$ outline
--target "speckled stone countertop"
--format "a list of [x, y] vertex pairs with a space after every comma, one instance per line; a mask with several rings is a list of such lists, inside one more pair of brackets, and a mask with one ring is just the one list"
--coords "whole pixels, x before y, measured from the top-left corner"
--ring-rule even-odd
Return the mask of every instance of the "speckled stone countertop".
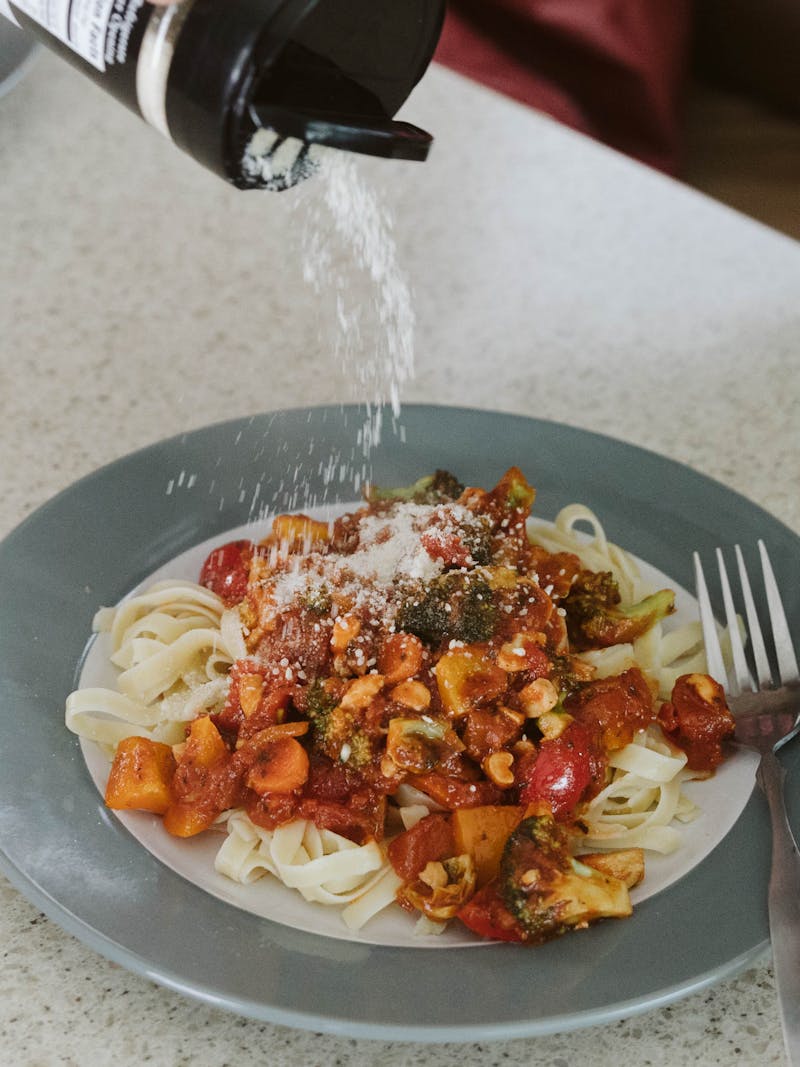
[[[392, 215], [401, 261], [413, 284], [417, 320], [417, 373], [403, 397], [533, 414], [618, 436], [690, 464], [748, 496], [800, 532], [800, 246], [537, 116], [435, 68], [410, 99], [406, 116], [437, 134], [435, 149], [427, 165], [368, 162], [362, 167]], [[358, 399], [358, 387], [330, 356], [328, 313], [302, 280], [297, 232], [314, 188], [280, 195], [237, 193], [200, 169], [57, 60], [43, 55], [23, 82], [0, 103], [0, 216], [2, 220], [0, 370], [0, 534], [81, 475], [155, 439], [217, 420], [280, 407]], [[784, 1060], [771, 973], [766, 961], [713, 988], [629, 1020], [562, 1035], [465, 1046], [370, 1042], [311, 1034], [241, 1019], [157, 986], [110, 963], [61, 931], [0, 878], [0, 1062], [16, 1067], [101, 1064], [218, 1065], [412, 1064], [434, 1067], [451, 1063], [571, 1065], [783, 1064]]]

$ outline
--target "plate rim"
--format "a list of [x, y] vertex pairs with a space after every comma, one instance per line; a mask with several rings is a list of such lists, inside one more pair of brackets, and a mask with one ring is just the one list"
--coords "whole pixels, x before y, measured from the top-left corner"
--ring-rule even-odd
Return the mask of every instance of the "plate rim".
[[[723, 964], [701, 970], [681, 982], [603, 1007], [593, 1007], [540, 1019], [531, 1018], [470, 1025], [419, 1024], [410, 1029], [408, 1024], [365, 1021], [282, 1007], [221, 992], [158, 966], [99, 930], [64, 906], [35, 882], [5, 853], [0, 823], [0, 869], [16, 889], [64, 929], [102, 955], [147, 978], [201, 1001], [264, 1021], [348, 1036], [425, 1042], [466, 1041], [488, 1037], [505, 1038], [542, 1035], [608, 1022], [670, 1003], [738, 972], [762, 955], [769, 944], [766, 937]], [[226, 419], [156, 441], [105, 464], [70, 484], [30, 513], [0, 541], [0, 566], [28, 530], [46, 520], [53, 510], [125, 465], [141, 463], [148, 457], [234, 427], [245, 428], [264, 420], [268, 429], [276, 419], [296, 418], [311, 412], [337, 415], [342, 411], [361, 412], [361, 405], [309, 405]], [[473, 418], [512, 419], [533, 429], [540, 425], [552, 434], [564, 429], [569, 434], [635, 455], [641, 453], [681, 475], [714, 487], [737, 505], [763, 516], [793, 541], [800, 544], [800, 537], [790, 527], [744, 495], [680, 461], [616, 437], [561, 422], [497, 410], [436, 404], [407, 404], [402, 411], [406, 417], [422, 411], [429, 419], [433, 412], [443, 412], [462, 421]], [[408, 950], [395, 948], [387, 951], [402, 954]], [[136, 578], [126, 577], [126, 585], [131, 586]]]

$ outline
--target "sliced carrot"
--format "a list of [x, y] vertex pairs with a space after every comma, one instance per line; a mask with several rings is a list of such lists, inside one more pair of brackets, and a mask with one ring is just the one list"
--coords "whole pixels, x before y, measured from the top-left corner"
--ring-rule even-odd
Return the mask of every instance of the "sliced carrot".
[[275, 793], [283, 794], [292, 792], [300, 787], [306, 782], [309, 772], [309, 759], [303, 746], [292, 736], [285, 736], [266, 745], [258, 752], [255, 762], [247, 774], [246, 785], [260, 795]]
[[300, 737], [307, 733], [310, 725], [308, 721], [293, 721], [284, 723], [278, 723], [265, 727], [239, 743], [238, 748], [243, 751], [245, 757], [248, 753], [256, 753], [271, 743], [286, 738]]

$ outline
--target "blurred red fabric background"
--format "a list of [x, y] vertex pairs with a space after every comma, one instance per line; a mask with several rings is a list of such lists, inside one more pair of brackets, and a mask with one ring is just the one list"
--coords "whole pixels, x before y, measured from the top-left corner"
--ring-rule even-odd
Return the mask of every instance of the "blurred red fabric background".
[[550, 114], [554, 118], [654, 167], [673, 174], [678, 169], [680, 157], [679, 114], [681, 91], [689, 61], [692, 19], [692, 0], [450, 0], [445, 26], [435, 58], [439, 62], [517, 100]]

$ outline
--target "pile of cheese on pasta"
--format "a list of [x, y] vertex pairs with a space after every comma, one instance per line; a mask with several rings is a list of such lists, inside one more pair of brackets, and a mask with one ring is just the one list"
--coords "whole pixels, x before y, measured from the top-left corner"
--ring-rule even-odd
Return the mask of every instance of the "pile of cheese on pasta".
[[511, 468], [492, 491], [465, 487], [441, 470], [403, 490], [369, 492], [366, 504], [328, 524], [300, 515], [278, 515], [266, 540], [222, 544], [207, 558], [197, 583], [165, 580], [96, 616], [95, 628], [109, 635], [118, 688], [78, 690], [67, 699], [67, 726], [108, 749], [113, 758], [104, 799], [111, 808], [155, 812], [172, 835], [218, 834], [217, 870], [243, 883], [270, 875], [319, 904], [339, 906], [346, 925], [356, 930], [384, 907], [398, 905], [417, 918], [418, 930], [435, 932], [454, 919], [484, 938], [533, 944], [599, 919], [631, 914], [629, 889], [644, 877], [644, 851], [670, 852], [680, 844], [677, 823], [694, 815], [681, 782], [713, 773], [733, 726], [721, 689], [689, 655], [699, 636], [692, 626], [664, 633], [661, 622], [674, 610], [671, 590], [644, 591], [632, 558], [608, 541], [595, 515], [577, 504], [561, 511], [554, 525], [530, 524], [534, 492], [518, 469]]

